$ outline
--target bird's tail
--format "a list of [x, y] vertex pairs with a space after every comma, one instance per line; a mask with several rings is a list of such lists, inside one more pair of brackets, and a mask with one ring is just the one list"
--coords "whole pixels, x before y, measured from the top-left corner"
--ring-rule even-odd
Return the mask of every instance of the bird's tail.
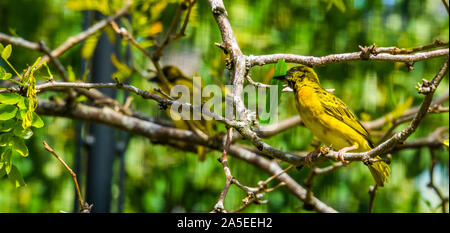
[[390, 168], [388, 164], [386, 162], [382, 161], [380, 157], [378, 156], [374, 158], [376, 159], [380, 159], [380, 161], [373, 162], [372, 164], [368, 165], [370, 171], [378, 186], [382, 187], [384, 186], [384, 182], [388, 182], [388, 181], [390, 174]]

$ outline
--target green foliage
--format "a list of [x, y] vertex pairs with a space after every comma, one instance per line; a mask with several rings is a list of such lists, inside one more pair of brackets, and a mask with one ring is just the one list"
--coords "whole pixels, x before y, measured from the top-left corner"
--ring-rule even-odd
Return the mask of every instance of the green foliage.
[[5, 48], [2, 49], [1, 53], [1, 57], [5, 60], [7, 60], [10, 56], [12, 51], [12, 47], [9, 43]]
[[[38, 58], [32, 67], [28, 68], [32, 70], [23, 77], [19, 75], [20, 77], [19, 88], [26, 88], [26, 96], [22, 96], [17, 93], [8, 92], [0, 93], [0, 151], [1, 155], [0, 160], [0, 174], [8, 175], [9, 180], [13, 183], [15, 187], [19, 187], [25, 185], [24, 180], [18, 168], [12, 163], [13, 151], [21, 156], [26, 157], [30, 154], [25, 141], [32, 137], [33, 133], [30, 127], [40, 128], [44, 126], [42, 119], [34, 112], [37, 106], [37, 100], [35, 88], [36, 82], [34, 75], [36, 68], [46, 64], [44, 63], [40, 64], [40, 58]], [[5, 62], [9, 65], [11, 69], [15, 70], [13, 66], [8, 61], [11, 55], [12, 48], [9, 44], [5, 47], [1, 46], [1, 56]], [[0, 69], [0, 76], [3, 80], [11, 78], [11, 74], [8, 75], [1, 66]], [[47, 66], [48, 75], [52, 76], [49, 70]]]

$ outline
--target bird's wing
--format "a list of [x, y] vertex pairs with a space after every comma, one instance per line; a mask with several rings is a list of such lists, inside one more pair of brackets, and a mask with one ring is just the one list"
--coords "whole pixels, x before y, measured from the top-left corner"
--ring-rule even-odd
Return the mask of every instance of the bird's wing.
[[369, 138], [369, 134], [366, 130], [352, 113], [342, 100], [335, 96], [331, 93], [325, 90], [321, 90], [321, 94], [319, 98], [320, 102], [325, 110], [325, 113], [339, 120], [347, 125], [365, 138], [368, 142], [371, 147], [373, 147], [373, 144]]

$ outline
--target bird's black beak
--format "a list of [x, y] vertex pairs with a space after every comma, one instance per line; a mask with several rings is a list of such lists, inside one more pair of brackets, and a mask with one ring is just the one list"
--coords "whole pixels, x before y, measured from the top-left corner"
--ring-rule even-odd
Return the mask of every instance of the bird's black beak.
[[280, 75], [282, 76], [277, 76], [273, 77], [274, 79], [282, 81], [286, 81], [286, 77], [287, 79], [286, 75]]

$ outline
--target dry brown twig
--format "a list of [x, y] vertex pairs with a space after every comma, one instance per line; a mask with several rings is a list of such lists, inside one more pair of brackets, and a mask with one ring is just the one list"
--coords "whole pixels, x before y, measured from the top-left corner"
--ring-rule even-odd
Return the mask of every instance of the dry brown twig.
[[224, 187], [219, 197], [219, 199], [215, 206], [213, 211], [218, 212], [226, 212], [226, 210], [224, 204], [225, 198], [230, 186], [233, 182], [233, 177], [229, 168], [228, 163], [228, 152], [232, 141], [233, 129], [234, 128], [228, 128], [227, 132], [227, 136], [225, 141], [224, 143], [223, 152], [221, 158], [219, 158], [219, 162], [222, 164], [224, 171], [226, 179], [226, 182]]
[[294, 167], [292, 164], [282, 171], [271, 176], [264, 181], [262, 181], [258, 182], [258, 187], [251, 187], [245, 186], [241, 184], [236, 180], [233, 181], [234, 184], [247, 193], [246, 197], [242, 200], [244, 204], [235, 210], [234, 210], [230, 212], [235, 213], [240, 212], [248, 207], [252, 204], [265, 204], [269, 201], [267, 200], [261, 200], [261, 199], [264, 195], [286, 185], [286, 183], [282, 181], [275, 186], [271, 188], [267, 187], [269, 183], [273, 180], [277, 178], [281, 175], [286, 173], [286, 172]]
[[44, 148], [52, 154], [66, 169], [70, 174], [72, 176], [73, 180], [76, 190], [80, 207], [80, 212], [83, 213], [90, 213], [92, 208], [93, 204], [90, 205], [86, 202], [84, 202], [81, 193], [77, 179], [76, 175], [73, 171], [61, 157], [55, 152], [53, 148], [48, 145], [46, 141], [43, 141]]

